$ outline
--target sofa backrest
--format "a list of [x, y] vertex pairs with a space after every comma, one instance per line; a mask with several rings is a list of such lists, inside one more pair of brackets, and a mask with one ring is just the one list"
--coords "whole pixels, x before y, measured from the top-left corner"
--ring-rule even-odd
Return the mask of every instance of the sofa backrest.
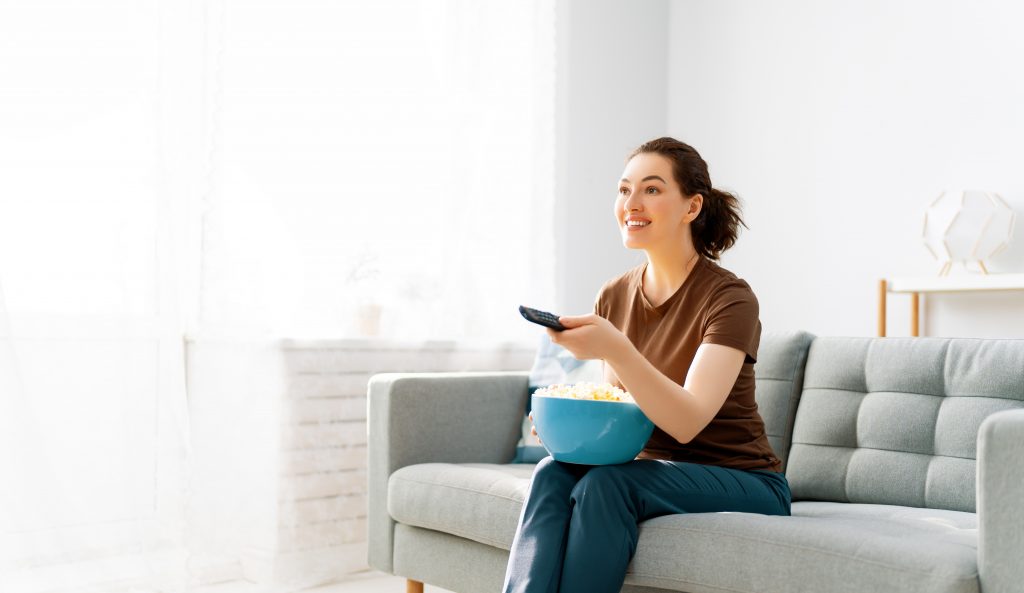
[[758, 359], [754, 366], [755, 376], [755, 398], [771, 445], [777, 456], [782, 460], [785, 472], [794, 419], [802, 387], [803, 377], [808, 350], [814, 336], [804, 331], [786, 332], [763, 332], [758, 350]]
[[988, 415], [1002, 410], [1024, 407], [1024, 340], [920, 337], [900, 338], [817, 337], [810, 346], [788, 460], [787, 474], [794, 500], [819, 500], [975, 511], [976, 444], [979, 426]]

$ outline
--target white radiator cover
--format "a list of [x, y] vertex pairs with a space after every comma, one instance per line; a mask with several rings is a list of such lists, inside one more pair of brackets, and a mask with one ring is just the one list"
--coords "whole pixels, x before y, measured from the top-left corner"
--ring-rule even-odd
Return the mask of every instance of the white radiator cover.
[[249, 581], [290, 590], [326, 583], [347, 574], [366, 569], [367, 463], [366, 389], [371, 375], [383, 372], [529, 371], [537, 348], [530, 344], [439, 341], [415, 342], [370, 339], [318, 340], [272, 339], [231, 339], [198, 337], [187, 340], [188, 384], [192, 454], [192, 477], [188, 518], [189, 550], [197, 564], [237, 560], [235, 567]]

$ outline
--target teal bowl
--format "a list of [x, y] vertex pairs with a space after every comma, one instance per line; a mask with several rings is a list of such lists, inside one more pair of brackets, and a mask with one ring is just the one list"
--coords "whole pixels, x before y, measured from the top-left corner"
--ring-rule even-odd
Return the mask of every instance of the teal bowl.
[[607, 465], [625, 463], [633, 460], [645, 446], [655, 426], [635, 403], [555, 397], [533, 394], [531, 401], [534, 426], [542, 443], [554, 460], [585, 465]]

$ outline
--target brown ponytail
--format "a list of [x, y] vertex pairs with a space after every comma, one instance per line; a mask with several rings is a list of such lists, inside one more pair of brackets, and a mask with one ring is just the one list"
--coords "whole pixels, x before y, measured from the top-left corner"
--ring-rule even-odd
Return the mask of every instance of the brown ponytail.
[[707, 165], [694, 148], [671, 137], [662, 137], [643, 144], [631, 152], [625, 162], [642, 153], [657, 153], [672, 161], [673, 175], [684, 196], [700, 193], [703, 197], [702, 212], [690, 223], [695, 250], [703, 256], [718, 261], [721, 253], [730, 248], [736, 241], [740, 224], [749, 229], [741, 218], [739, 200], [735, 195], [712, 187]]

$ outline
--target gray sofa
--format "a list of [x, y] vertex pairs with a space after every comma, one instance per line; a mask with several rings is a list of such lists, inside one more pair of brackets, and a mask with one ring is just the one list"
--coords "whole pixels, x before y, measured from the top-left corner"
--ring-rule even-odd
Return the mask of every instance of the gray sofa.
[[[814, 337], [804, 332], [764, 333], [755, 369], [758, 405], [775, 451], [783, 458], [794, 499], [791, 517], [736, 513], [707, 513], [663, 516], [642, 522], [637, 550], [627, 572], [623, 592], [685, 591], [690, 593], [967, 592], [1003, 593], [1024, 591], [1024, 339]], [[528, 391], [528, 372], [494, 373], [393, 373], [374, 375], [368, 387], [369, 473], [369, 562], [372, 567], [409, 579], [409, 591], [427, 583], [461, 593], [499, 593], [510, 548], [534, 464], [510, 464], [520, 432]]]

